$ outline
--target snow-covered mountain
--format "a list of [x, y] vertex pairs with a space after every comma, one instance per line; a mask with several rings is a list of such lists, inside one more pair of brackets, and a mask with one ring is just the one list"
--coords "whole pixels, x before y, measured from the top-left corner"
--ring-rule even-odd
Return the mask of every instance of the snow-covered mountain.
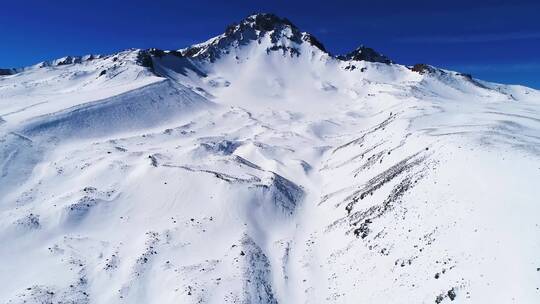
[[489, 83], [467, 75], [426, 65], [403, 66], [365, 46], [343, 56], [330, 55], [315, 37], [301, 31], [289, 21], [270, 14], [256, 14], [228, 27], [225, 33], [200, 44], [174, 51], [130, 50], [107, 56], [67, 57], [25, 68], [0, 70], [0, 303], [536, 303], [540, 302], [540, 91], [520, 86]]

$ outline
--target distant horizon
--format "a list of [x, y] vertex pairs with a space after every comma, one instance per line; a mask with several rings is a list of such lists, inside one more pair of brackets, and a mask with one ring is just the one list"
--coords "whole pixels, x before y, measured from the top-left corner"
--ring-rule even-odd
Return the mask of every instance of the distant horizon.
[[362, 45], [375, 49], [400, 64], [408, 66], [421, 63], [469, 74], [478, 79], [500, 83], [522, 85], [540, 89], [540, 26], [533, 15], [540, 10], [540, 4], [533, 1], [516, 1], [511, 4], [496, 0], [476, 1], [472, 3], [460, 0], [443, 5], [420, 0], [404, 4], [398, 1], [390, 1], [380, 4], [346, 1], [339, 1], [333, 6], [303, 1], [296, 1], [286, 6], [277, 3], [254, 4], [244, 0], [230, 5], [208, 0], [190, 3], [161, 0], [150, 6], [142, 0], [108, 2], [99, 0], [87, 5], [58, 0], [48, 4], [37, 1], [22, 0], [15, 3], [8, 3], [0, 14], [0, 34], [8, 47], [0, 48], [0, 68], [19, 68], [68, 56], [81, 56], [89, 54], [111, 54], [128, 49], [144, 49], [153, 48], [172, 50], [183, 48], [221, 34], [228, 24], [237, 22], [254, 13], [272, 13], [288, 19], [302, 30], [311, 33], [320, 40], [331, 54], [344, 54]]

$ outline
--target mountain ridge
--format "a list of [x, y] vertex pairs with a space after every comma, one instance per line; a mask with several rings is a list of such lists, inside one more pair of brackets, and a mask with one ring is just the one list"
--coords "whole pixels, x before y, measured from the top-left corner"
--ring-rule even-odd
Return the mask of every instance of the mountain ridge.
[[[223, 34], [211, 38], [204, 42], [198, 43], [179, 50], [162, 50], [154, 48], [144, 49], [126, 49], [120, 52], [132, 50], [139, 50], [145, 52], [154, 52], [158, 51], [193, 58], [205, 58], [211, 60], [216, 60], [220, 52], [227, 52], [227, 48], [231, 47], [231, 43], [240, 46], [254, 40], [260, 40], [265, 34], [269, 33], [274, 44], [272, 50], [284, 50], [294, 55], [296, 51], [293, 48], [277, 43], [279, 39], [285, 38], [297, 44], [306, 43], [335, 58], [343, 60], [362, 60], [385, 63], [393, 63], [390, 59], [380, 54], [373, 49], [361, 45], [356, 49], [344, 55], [331, 55], [320, 41], [313, 35], [306, 32], [302, 32], [299, 28], [286, 18], [282, 18], [272, 13], [256, 13], [246, 17], [239, 22], [228, 25]], [[75, 64], [94, 59], [99, 59], [105, 55], [93, 55], [75, 56], [70, 55], [47, 61], [43, 61], [33, 65], [20, 68], [9, 68], [3, 69], [0, 71], [15, 73], [31, 67], [43, 67], [56, 66], [66, 64]], [[364, 57], [360, 54], [362, 50], [370, 54]], [[291, 30], [291, 32], [284, 35], [283, 31]], [[114, 53], [106, 56], [113, 56], [118, 53]]]
[[[334, 55], [328, 52], [324, 46], [314, 35], [302, 31], [288, 19], [280, 17], [272, 13], [254, 13], [235, 23], [228, 25], [223, 34], [211, 38], [204, 42], [198, 43], [179, 50], [163, 50], [155, 48], [141, 49], [130, 48], [108, 55], [93, 54], [78, 56], [69, 55], [56, 59], [40, 62], [36, 64], [19, 68], [0, 68], [0, 76], [12, 75], [33, 68], [52, 67], [69, 64], [77, 64], [105, 57], [115, 57], [122, 52], [131, 51], [140, 52], [139, 64], [150, 68], [151, 63], [145, 55], [160, 56], [167, 54], [197, 60], [209, 60], [213, 62], [223, 55], [229, 54], [231, 47], [240, 47], [254, 41], [260, 43], [264, 35], [269, 34], [273, 45], [266, 47], [265, 52], [280, 51], [291, 56], [299, 56], [299, 51], [296, 46], [278, 41], [283, 38], [292, 42], [297, 45], [305, 42], [331, 57], [343, 61], [359, 61], [376, 62], [386, 64], [397, 64], [393, 60], [369, 47], [362, 45], [345, 54]], [[421, 73], [433, 73], [437, 70], [442, 70], [429, 65], [422, 63], [407, 66], [413, 71]], [[289, 33], [282, 33], [288, 30], [292, 31]], [[192, 67], [197, 72], [198, 68]], [[472, 75], [467, 76], [472, 79]]]

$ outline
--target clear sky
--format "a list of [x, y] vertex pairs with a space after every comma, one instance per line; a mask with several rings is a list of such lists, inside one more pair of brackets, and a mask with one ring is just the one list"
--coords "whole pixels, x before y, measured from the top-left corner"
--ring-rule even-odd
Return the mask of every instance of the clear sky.
[[339, 1], [231, 0], [211, 1], [207, 0], [189, 1], [157, 0], [153, 1], [75, 0], [7, 0], [0, 2], [0, 67], [19, 67], [67, 55], [106, 54], [128, 48], [147, 48], [178, 49], [222, 33], [228, 24], [235, 22], [254, 12], [270, 12], [289, 19], [300, 28], [315, 35], [334, 54], [346, 53], [361, 44], [374, 48], [401, 64], [426, 63], [471, 74], [475, 77], [496, 82], [523, 84], [540, 89], [540, 0], [511, 0], [394, 1], [374, 0]]

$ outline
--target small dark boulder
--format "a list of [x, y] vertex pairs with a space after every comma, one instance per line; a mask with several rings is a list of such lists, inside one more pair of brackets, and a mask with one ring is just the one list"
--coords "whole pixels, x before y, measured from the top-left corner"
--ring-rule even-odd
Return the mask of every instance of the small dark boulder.
[[453, 301], [456, 297], [455, 289], [453, 288], [447, 292], [447, 294], [451, 301]]

